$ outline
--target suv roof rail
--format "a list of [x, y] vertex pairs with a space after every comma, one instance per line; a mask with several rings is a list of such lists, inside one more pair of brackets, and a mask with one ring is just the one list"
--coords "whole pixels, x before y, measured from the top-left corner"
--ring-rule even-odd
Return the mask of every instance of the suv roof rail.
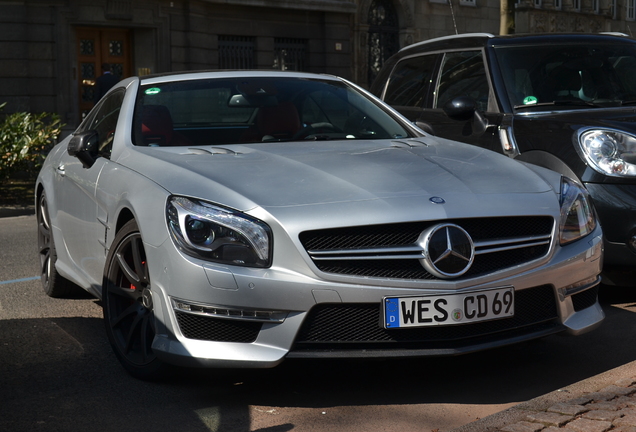
[[490, 33], [466, 33], [464, 34], [458, 34], [439, 37], [419, 42], [403, 47], [400, 51], [405, 49], [414, 47], [445, 40], [458, 38], [471, 37], [479, 37], [494, 38], [495, 36]]

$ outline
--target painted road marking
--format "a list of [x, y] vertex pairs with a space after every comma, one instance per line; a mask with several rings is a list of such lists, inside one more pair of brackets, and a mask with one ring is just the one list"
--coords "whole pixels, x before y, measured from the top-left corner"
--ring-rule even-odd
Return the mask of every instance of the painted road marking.
[[10, 280], [4, 281], [0, 281], [0, 285], [15, 283], [29, 281], [37, 280], [40, 279], [40, 276], [36, 276], [34, 277], [25, 278]]

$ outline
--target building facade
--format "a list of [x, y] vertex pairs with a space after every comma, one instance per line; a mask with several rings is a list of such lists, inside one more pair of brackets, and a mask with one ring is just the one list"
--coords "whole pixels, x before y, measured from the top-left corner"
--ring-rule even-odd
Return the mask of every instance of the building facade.
[[[93, 104], [94, 81], [101, 73], [100, 65], [106, 62], [119, 77], [176, 71], [207, 69], [285, 69], [340, 75], [365, 87], [369, 86], [385, 59], [402, 47], [425, 39], [458, 33], [475, 32], [499, 33], [500, 0], [122, 0], [40, 0], [0, 1], [0, 103], [7, 102], [4, 113], [21, 111], [58, 113], [66, 124], [67, 132], [74, 129]], [[636, 24], [635, 0], [517, 0], [514, 19], [516, 32], [585, 32], [616, 31], [631, 34]]]
[[0, 1], [0, 103], [7, 102], [5, 113], [22, 111], [59, 113], [70, 130], [75, 128], [83, 116], [93, 105], [94, 80], [101, 74], [101, 64], [108, 63], [114, 73], [122, 77], [177, 71], [205, 69], [281, 69], [323, 72], [351, 77], [351, 59], [352, 21], [355, 14], [355, 4], [349, 1], [279, 0], [184, 1], [80, 0]]

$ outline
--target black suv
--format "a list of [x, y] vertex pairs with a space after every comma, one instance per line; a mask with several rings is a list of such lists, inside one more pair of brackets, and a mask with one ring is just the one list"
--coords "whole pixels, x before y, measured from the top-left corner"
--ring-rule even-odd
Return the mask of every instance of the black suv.
[[370, 90], [430, 134], [480, 146], [520, 160], [546, 167], [581, 181], [587, 188], [595, 204], [605, 235], [605, 282], [633, 286], [636, 257], [636, 40], [621, 34], [548, 34], [497, 36], [489, 34], [465, 34], [434, 39], [408, 46], [387, 61]]

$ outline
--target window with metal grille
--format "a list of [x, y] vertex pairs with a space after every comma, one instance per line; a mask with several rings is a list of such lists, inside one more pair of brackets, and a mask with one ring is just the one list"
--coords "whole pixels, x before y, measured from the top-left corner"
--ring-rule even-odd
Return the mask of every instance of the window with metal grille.
[[274, 45], [274, 61], [273, 68], [277, 70], [304, 71], [306, 70], [306, 52], [307, 40], [303, 39], [285, 38], [275, 38]]
[[255, 38], [247, 36], [226, 36], [220, 35], [218, 41], [219, 69], [254, 69]]

